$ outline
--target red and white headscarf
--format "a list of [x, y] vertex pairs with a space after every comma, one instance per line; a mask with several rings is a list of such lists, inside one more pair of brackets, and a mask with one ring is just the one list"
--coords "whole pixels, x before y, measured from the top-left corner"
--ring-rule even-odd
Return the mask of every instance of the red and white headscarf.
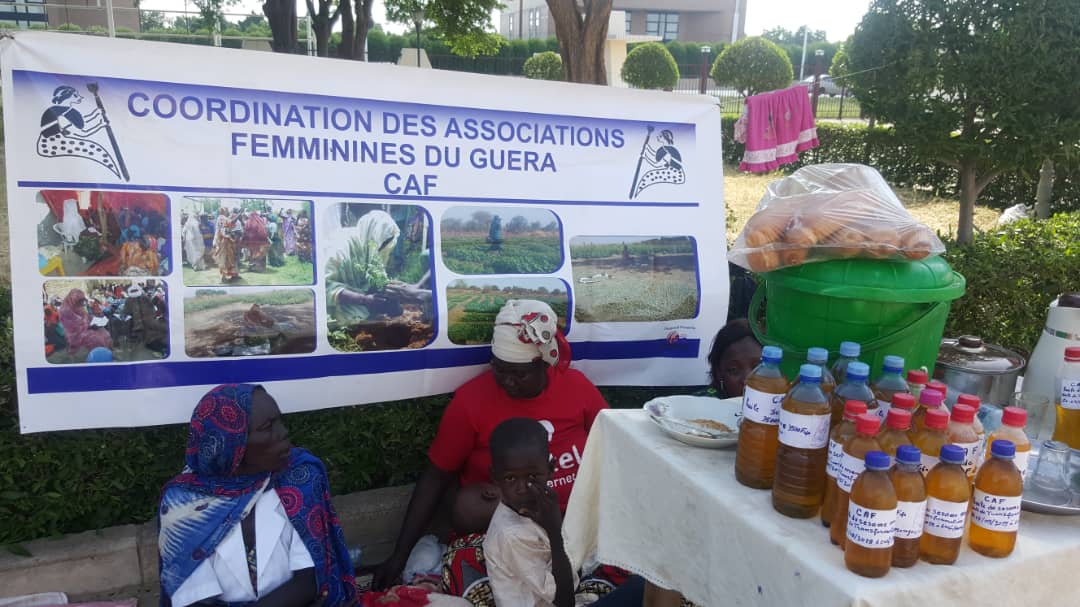
[[492, 343], [492, 352], [495, 357], [507, 363], [526, 363], [541, 359], [549, 365], [562, 370], [570, 365], [571, 354], [569, 344], [557, 326], [558, 317], [548, 304], [534, 300], [508, 300], [502, 308], [496, 318]]

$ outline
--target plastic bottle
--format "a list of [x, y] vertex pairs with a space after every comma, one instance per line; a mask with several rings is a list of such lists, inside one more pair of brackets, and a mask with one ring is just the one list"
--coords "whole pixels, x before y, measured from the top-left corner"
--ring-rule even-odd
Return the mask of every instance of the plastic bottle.
[[944, 394], [929, 386], [920, 392], [919, 403], [912, 420], [911, 430], [913, 435], [923, 429], [926, 411], [934, 409], [942, 409], [948, 416], [948, 411], [944, 410], [941, 405], [944, 399]]
[[[807, 364], [812, 364], [818, 366], [822, 369], [821, 389], [827, 396], [831, 394], [836, 387], [836, 383], [830, 371], [827, 366], [828, 352], [825, 348], [813, 347], [808, 349], [807, 360]], [[793, 385], [798, 383], [798, 378]]]
[[986, 443], [986, 434], [985, 429], [979, 417], [981, 402], [977, 396], [965, 393], [961, 393], [957, 397], [956, 403], [971, 406], [975, 412], [975, 416], [971, 423], [979, 438], [979, 449], [977, 455], [976, 470], [983, 460], [983, 454], [988, 446]]
[[925, 418], [925, 427], [914, 436], [913, 444], [920, 449], [921, 455], [920, 471], [925, 477], [938, 462], [938, 455], [942, 447], [948, 443], [947, 430], [949, 419], [949, 413], [942, 409], [934, 409], [927, 412]]
[[910, 429], [911, 415], [909, 411], [897, 408], [891, 408], [888, 413], [885, 428], [878, 437], [878, 441], [882, 450], [892, 457], [896, 456], [898, 447], [902, 445], [912, 445], [907, 431]]
[[995, 440], [991, 445], [991, 457], [980, 470], [976, 478], [972, 504], [969, 544], [973, 550], [985, 556], [997, 558], [1006, 557], [1013, 551], [1020, 520], [1023, 481], [1021, 473], [1013, 463], [1016, 446], [1009, 440]]
[[858, 416], [867, 412], [866, 403], [859, 401], [846, 401], [843, 420], [832, 429], [829, 440], [825, 491], [821, 511], [821, 523], [826, 527], [830, 527], [837, 505], [836, 499], [838, 491], [836, 478], [842, 461], [844, 445], [856, 432], [855, 421]]
[[1052, 439], [1064, 442], [1074, 449], [1080, 449], [1080, 347], [1069, 347], [1065, 349], [1064, 361], [1058, 371], [1055, 384], [1056, 412], [1056, 423]]
[[981, 456], [979, 450], [981, 443], [972, 423], [976, 412], [971, 406], [960, 403], [956, 403], [953, 407], [947, 431], [948, 442], [963, 449], [965, 453], [963, 465], [969, 481], [973, 482], [978, 461]]
[[735, 463], [735, 476], [740, 483], [752, 488], [767, 489], [772, 487], [778, 441], [779, 412], [783, 398], [791, 387], [779, 368], [783, 352], [775, 346], [765, 346], [762, 351], [762, 363], [747, 377], [743, 401], [743, 418], [740, 427]]
[[893, 395], [897, 393], [910, 393], [909, 387], [903, 375], [904, 360], [901, 356], [889, 355], [884, 358], [882, 374], [873, 382], [872, 389], [878, 404], [877, 411], [879, 418], [884, 422], [891, 404]]
[[963, 467], [964, 450], [956, 445], [943, 445], [940, 452], [940, 460], [926, 477], [927, 503], [923, 536], [920, 541], [920, 558], [934, 564], [953, 564], [959, 555], [971, 493], [970, 485]]
[[838, 386], [846, 381], [846, 372], [848, 364], [857, 360], [861, 353], [861, 346], [856, 342], [845, 341], [840, 344], [839, 353], [841, 354], [831, 369], [831, 373]]
[[913, 566], [919, 557], [920, 539], [923, 533], [927, 497], [925, 480], [919, 469], [921, 460], [921, 454], [918, 448], [911, 445], [902, 445], [897, 449], [896, 464], [890, 474], [897, 498], [897, 513], [892, 560], [892, 566], [903, 568]]
[[912, 369], [908, 371], [906, 378], [910, 394], [917, 400], [920, 392], [925, 388], [928, 381], [928, 377], [927, 372], [921, 369]]
[[847, 514], [844, 563], [849, 570], [861, 576], [874, 578], [886, 575], [890, 568], [893, 557], [898, 498], [889, 474], [890, 457], [882, 451], [869, 451], [865, 457], [865, 469], [854, 482]]
[[908, 411], [913, 417], [917, 409], [917, 401], [915, 395], [908, 393], [894, 393], [890, 409], [894, 408], [902, 410]]
[[938, 380], [933, 380], [927, 383], [926, 388], [935, 390], [941, 393], [942, 399], [942, 403], [945, 403], [947, 400], [948, 388], [946, 384]]
[[784, 398], [779, 420], [779, 446], [776, 452], [776, 462], [772, 496], [773, 508], [782, 514], [795, 518], [810, 518], [817, 514], [823, 499], [830, 415], [828, 400], [820, 386], [821, 370], [819, 366], [806, 364], [800, 368], [800, 381]]
[[834, 426], [840, 422], [846, 401], [853, 400], [864, 402], [867, 406], [868, 412], [876, 412], [876, 402], [873, 392], [867, 383], [869, 368], [867, 364], [857, 361], [852, 361], [847, 367], [845, 381], [837, 386], [830, 398], [831, 406], [831, 418], [830, 425]]
[[864, 468], [864, 459], [867, 453], [881, 450], [876, 437], [881, 423], [874, 414], [869, 412], [856, 417], [856, 433], [845, 443], [840, 467], [837, 476], [837, 490], [836, 507], [830, 528], [830, 541], [843, 549], [848, 517], [848, 506], [853, 483]]
[[1030, 452], [1031, 444], [1024, 429], [1027, 419], [1027, 411], [1017, 407], [1005, 407], [1002, 416], [1002, 425], [987, 437], [987, 449], [984, 453], [984, 462], [989, 461], [991, 455], [989, 447], [997, 440], [1009, 440], [1015, 445], [1015, 452], [1013, 463], [1020, 472], [1022, 477], [1026, 474]]

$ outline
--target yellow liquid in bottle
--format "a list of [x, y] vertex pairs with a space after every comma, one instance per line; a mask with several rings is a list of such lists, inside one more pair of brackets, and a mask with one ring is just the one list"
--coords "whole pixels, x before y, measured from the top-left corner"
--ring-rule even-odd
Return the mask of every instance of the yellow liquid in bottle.
[[776, 454], [776, 470], [773, 485], [772, 502], [775, 510], [791, 518], [811, 518], [818, 513], [823, 500], [826, 472], [830, 411], [829, 402], [817, 382], [805, 382], [793, 388], [784, 399], [781, 414], [779, 445]]
[[[925, 481], [918, 469], [898, 463], [889, 474], [899, 503], [921, 504], [924, 510], [927, 496]], [[914, 566], [919, 557], [921, 536], [912, 538], [902, 537], [895, 537], [892, 555], [892, 566], [903, 568]], [[922, 524], [918, 524], [918, 530], [922, 530]], [[917, 521], [922, 522], [921, 518]]]
[[1010, 458], [1003, 458], [994, 456], [982, 466], [976, 478], [969, 534], [969, 544], [973, 550], [985, 556], [999, 558], [1008, 556], [1014, 549], [1020, 517], [1022, 485], [1022, 477]]
[[1007, 425], [1003, 425], [991, 433], [986, 440], [986, 448], [983, 461], [988, 463], [991, 459], [991, 446], [995, 440], [1008, 440], [1014, 443], [1015, 449], [1015, 455], [1013, 463], [1019, 470], [1022, 477], [1026, 472], [1029, 462], [1031, 443], [1023, 429]]
[[878, 441], [882, 451], [886, 452], [891, 457], [895, 457], [899, 446], [912, 444], [908, 436], [907, 431], [890, 428], [885, 428], [878, 437]]
[[970, 487], [966, 473], [962, 465], [941, 462], [931, 470], [926, 479], [927, 494], [928, 498], [925, 529], [920, 541], [920, 557], [929, 563], [950, 565], [955, 562], [961, 549], [964, 523], [971, 495]]
[[855, 426], [853, 420], [846, 419], [831, 430], [829, 448], [829, 459], [827, 463], [826, 481], [820, 517], [823, 525], [827, 527], [831, 525], [837, 505], [837, 496], [838, 488], [836, 478], [836, 473], [843, 455], [843, 447], [855, 433]]
[[[744, 418], [740, 425], [735, 464], [735, 476], [740, 483], [751, 488], [767, 489], [772, 487], [775, 470], [776, 455], [778, 444], [778, 425], [756, 422], [748, 418], [744, 412]], [[777, 371], [773, 376], [764, 376], [757, 371], [746, 380], [746, 388], [767, 395], [783, 396], [789, 389], [789, 382]]]
[[[886, 575], [891, 565], [894, 546], [878, 547], [864, 545], [864, 543], [883, 544], [879, 537], [882, 533], [880, 527], [886, 527], [887, 541], [894, 545], [895, 541], [892, 536], [897, 504], [897, 497], [888, 473], [884, 470], [865, 470], [853, 485], [850, 500], [851, 520], [845, 519], [845, 531], [850, 523], [852, 527], [846, 538], [844, 559], [847, 568], [858, 575], [874, 578]], [[830, 530], [835, 530], [839, 525], [834, 523]], [[888, 520], [888, 512], [892, 512], [892, 520]], [[845, 513], [849, 513], [849, 508], [844, 508]], [[873, 531], [875, 527], [879, 528], [876, 534]], [[863, 541], [855, 541], [856, 536]], [[869, 539], [878, 541], [865, 542]], [[873, 522], [883, 520], [887, 522]]]
[[862, 461], [868, 451], [881, 450], [875, 437], [864, 434], [855, 434], [844, 447], [844, 462], [838, 475], [835, 509], [830, 528], [830, 542], [844, 549], [844, 540], [846, 532], [850, 495], [849, 491], [845, 489], [844, 482], [848, 483], [846, 488], [851, 489], [851, 484], [862, 470], [858, 468], [854, 470], [845, 467]]
[[1080, 449], [1080, 409], [1070, 409], [1063, 407], [1059, 401], [1056, 405], [1056, 423], [1053, 435], [1053, 440], [1061, 441], [1069, 445], [1073, 449]]

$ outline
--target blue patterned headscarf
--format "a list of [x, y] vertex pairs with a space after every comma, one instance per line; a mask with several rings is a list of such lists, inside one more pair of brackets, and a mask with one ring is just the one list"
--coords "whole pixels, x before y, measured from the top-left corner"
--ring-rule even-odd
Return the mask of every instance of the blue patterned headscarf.
[[330, 496], [326, 472], [322, 462], [308, 451], [295, 447], [291, 450], [288, 467], [281, 472], [250, 475], [236, 475], [245, 453], [255, 384], [220, 385], [202, 397], [192, 416], [183, 471], [167, 483], [163, 489], [159, 511], [159, 534], [161, 606], [170, 606], [169, 599], [204, 560], [210, 556], [225, 537], [253, 508], [257, 497], [264, 486], [277, 491], [287, 516], [309, 552], [313, 562], [320, 596], [325, 607], [347, 607], [356, 604], [357, 593], [351, 560]]

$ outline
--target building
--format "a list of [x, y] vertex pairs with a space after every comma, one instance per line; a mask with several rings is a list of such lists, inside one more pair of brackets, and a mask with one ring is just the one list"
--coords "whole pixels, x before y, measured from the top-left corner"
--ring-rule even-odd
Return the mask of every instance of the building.
[[[107, 15], [104, 3], [97, 0], [0, 0], [0, 21], [20, 29], [27, 29], [37, 27], [56, 29], [68, 24], [77, 26], [83, 30], [94, 28], [107, 29]], [[139, 11], [134, 0], [113, 0], [114, 21], [117, 28], [125, 28], [131, 31], [139, 31]]]
[[[667, 41], [672, 40], [701, 42], [729, 42], [733, 40], [732, 25], [737, 21], [737, 35], [734, 39], [744, 37], [745, 17], [747, 0], [613, 0], [613, 11], [625, 12], [625, 34], [629, 36], [651, 36]], [[499, 31], [507, 39], [547, 38], [555, 36], [555, 26], [545, 0], [504, 0], [505, 7], [500, 16]]]

